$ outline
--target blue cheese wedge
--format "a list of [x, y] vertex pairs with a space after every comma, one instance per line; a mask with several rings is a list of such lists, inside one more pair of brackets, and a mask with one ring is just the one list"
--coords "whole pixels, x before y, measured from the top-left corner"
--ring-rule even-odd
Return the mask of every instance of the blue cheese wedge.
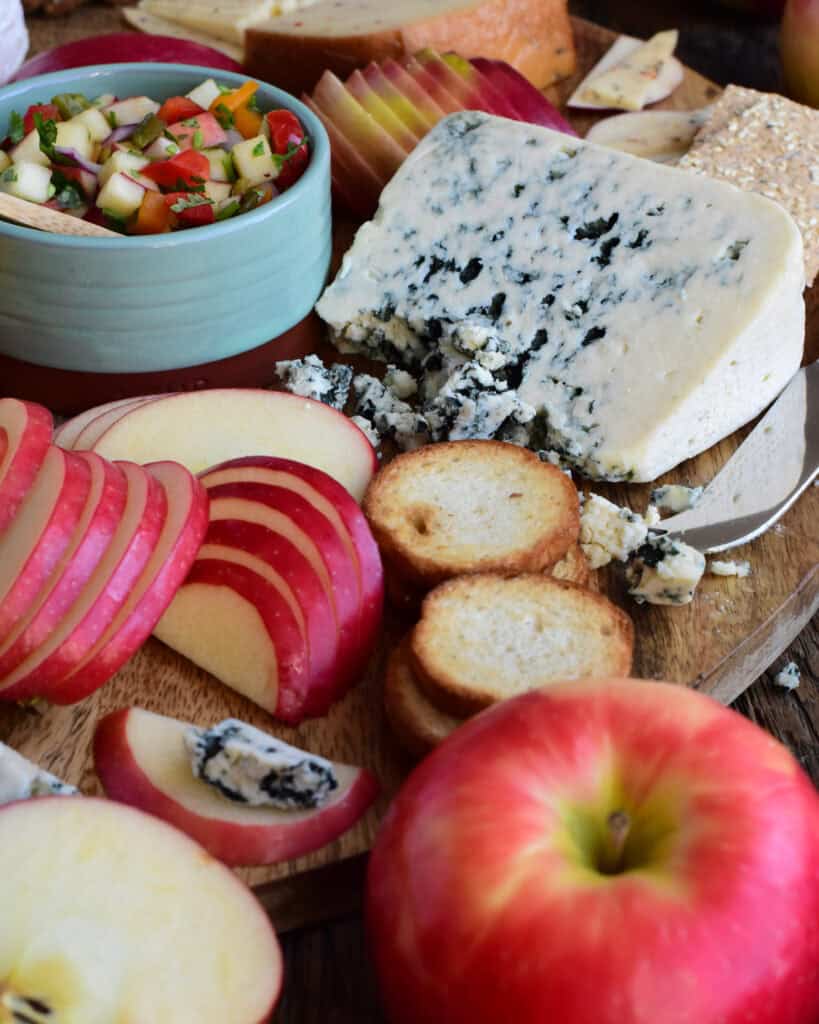
[[795, 690], [799, 685], [801, 681], [801, 673], [796, 663], [792, 661], [784, 666], [774, 677], [774, 681], [777, 685], [789, 690]]
[[690, 546], [664, 535], [650, 533], [645, 544], [639, 548], [626, 573], [629, 584], [629, 594], [639, 603], [647, 603], [659, 605], [681, 605], [689, 603], [693, 598], [695, 590], [705, 571], [706, 560], [702, 553]]
[[46, 796], [65, 795], [76, 795], [78, 790], [25, 758], [7, 745], [0, 743], [0, 806], [15, 801]]
[[228, 800], [254, 807], [271, 807], [283, 810], [301, 810], [320, 807], [338, 787], [334, 766], [330, 761], [291, 746], [239, 720], [228, 719], [209, 729], [189, 727], [185, 730], [184, 741], [194, 775], [212, 786]]
[[704, 488], [675, 484], [666, 485], [653, 489], [651, 493], [651, 503], [661, 511], [676, 514], [692, 508], [696, 505], [702, 496]]
[[[330, 326], [339, 349], [390, 363], [422, 379], [422, 416], [463, 364], [478, 364], [492, 378], [486, 393], [501, 399], [509, 413], [494, 435], [559, 453], [567, 464], [594, 478], [649, 481], [702, 451], [758, 414], [778, 393], [800, 365], [804, 334], [802, 242], [792, 218], [775, 203], [716, 182], [580, 141], [557, 132], [466, 111], [443, 119], [422, 141], [384, 190], [376, 217], [360, 229], [336, 278], [316, 308]], [[432, 423], [436, 437], [448, 436], [464, 422], [458, 414]]]
[[347, 401], [354, 369], [343, 364], [335, 364], [329, 367], [325, 366], [320, 358], [314, 355], [309, 355], [300, 360], [282, 361], [275, 363], [276, 371], [286, 390], [298, 396], [320, 401], [339, 410], [343, 409]]

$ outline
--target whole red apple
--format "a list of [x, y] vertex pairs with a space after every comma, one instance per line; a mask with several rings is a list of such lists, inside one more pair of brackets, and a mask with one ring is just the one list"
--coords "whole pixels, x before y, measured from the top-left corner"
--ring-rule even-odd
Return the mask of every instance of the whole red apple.
[[819, 107], [819, 0], [788, 0], [783, 18], [780, 43], [786, 84], [789, 95], [800, 102]]
[[413, 772], [388, 813], [370, 862], [367, 896], [368, 927], [387, 1010], [393, 1024], [815, 1024], [819, 1019], [819, 799], [810, 781], [786, 749], [749, 721], [689, 689], [652, 681], [600, 680], [558, 684], [496, 706], [460, 728]]

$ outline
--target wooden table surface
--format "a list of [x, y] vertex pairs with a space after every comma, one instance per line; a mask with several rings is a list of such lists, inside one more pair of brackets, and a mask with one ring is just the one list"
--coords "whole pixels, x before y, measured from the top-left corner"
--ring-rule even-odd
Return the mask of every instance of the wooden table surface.
[[[683, 31], [678, 53], [687, 64], [719, 83], [735, 82], [766, 90], [781, 88], [775, 26], [719, 7], [715, 0], [651, 0], [574, 0], [570, 5], [573, 13], [620, 31], [645, 36], [660, 29], [676, 26]], [[282, 940], [286, 958], [285, 990], [275, 1018], [277, 1024], [385, 1024], [378, 1005], [374, 975], [366, 953], [364, 929], [359, 916], [284, 935]], [[792, 646], [734, 706], [787, 744], [819, 786], [819, 620], [818, 616]], [[772, 683], [775, 673], [788, 661], [795, 660], [803, 675], [799, 689], [790, 693]]]

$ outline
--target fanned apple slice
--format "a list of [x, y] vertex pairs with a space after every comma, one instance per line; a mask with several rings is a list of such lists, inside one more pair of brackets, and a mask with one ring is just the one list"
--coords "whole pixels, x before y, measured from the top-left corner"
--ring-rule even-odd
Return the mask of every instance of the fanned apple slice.
[[43, 643], [68, 611], [101, 559], [122, 517], [127, 494], [127, 480], [119, 468], [92, 453], [77, 453], [76, 458], [87, 463], [92, 477], [87, 501], [68, 548], [35, 600], [9, 631], [0, 644], [0, 678], [7, 674]]
[[62, 704], [58, 684], [85, 657], [108, 627], [144, 568], [154, 549], [167, 514], [167, 504], [164, 492], [158, 482], [141, 467], [130, 463], [121, 463], [120, 467], [128, 479], [128, 490], [125, 509], [109, 545], [87, 582], [66, 614], [44, 642], [10, 672], [0, 678], [0, 700], [16, 700], [41, 697]]
[[129, 407], [147, 399], [148, 395], [143, 398], [127, 398], [115, 400], [86, 410], [67, 420], [54, 432], [53, 443], [67, 450], [72, 450], [77, 439], [85, 428], [93, 421], [97, 420], [101, 415], [119, 410], [123, 411]]
[[126, 459], [142, 464], [165, 460], [178, 461], [194, 474], [232, 458], [245, 455], [274, 454], [292, 458], [327, 471], [359, 501], [378, 466], [373, 447], [352, 420], [323, 403], [279, 392], [256, 389], [212, 389], [163, 397], [130, 410], [98, 439], [93, 450], [110, 459]]
[[401, 91], [387, 78], [379, 64], [373, 61], [363, 71], [364, 78], [373, 90], [397, 117], [401, 119], [407, 127], [421, 138], [443, 117], [444, 113], [424, 91], [420, 89], [411, 77], [407, 75], [404, 83], [409, 91]]
[[270, 1020], [282, 985], [282, 957], [275, 934], [261, 905], [234, 874], [188, 837], [155, 817], [117, 802], [88, 798], [60, 797], [17, 802], [0, 809], [0, 986], [0, 1015], [4, 1020], [37, 1024], [111, 1024], [115, 1021], [151, 1024], [259, 1024]]
[[106, 430], [117, 422], [125, 415], [134, 409], [167, 395], [157, 395], [137, 398], [131, 400], [113, 409], [109, 409], [104, 411], [87, 423], [76, 438], [72, 446], [73, 450], [90, 450]]
[[449, 62], [432, 49], [425, 49], [414, 54], [414, 59], [443, 87], [458, 100], [462, 109], [473, 109], [482, 110], [494, 115], [516, 119], [517, 115], [514, 107], [502, 94], [498, 94], [492, 85], [484, 80], [482, 74], [467, 60], [461, 58], [461, 73], [456, 72]]
[[54, 419], [45, 407], [11, 398], [0, 399], [0, 532], [4, 531], [14, 517], [38, 473], [51, 443]]
[[322, 807], [305, 810], [282, 810], [233, 803], [193, 773], [182, 738], [188, 724], [132, 707], [111, 713], [98, 724], [94, 741], [95, 768], [109, 797], [136, 806], [180, 828], [203, 845], [214, 856], [232, 866], [272, 864], [307, 854], [336, 839], [360, 819], [377, 796], [378, 784], [366, 769], [333, 763], [339, 787]]
[[73, 703], [88, 695], [106, 682], [130, 659], [149, 636], [186, 577], [202, 544], [208, 524], [208, 500], [204, 487], [186, 470], [177, 463], [154, 463], [145, 468], [162, 484], [167, 502], [167, 516], [153, 552], [140, 577], [107, 630], [83, 659], [58, 686], [62, 700]]
[[411, 58], [404, 61], [404, 67], [407, 72], [425, 91], [429, 93], [437, 104], [449, 113], [458, 112], [464, 109], [461, 101], [418, 60]]
[[441, 119], [453, 111], [438, 104], [431, 94], [425, 89], [394, 59], [389, 58], [380, 65], [374, 64], [365, 69], [365, 75], [372, 82], [378, 81], [378, 76], [375, 69], [399, 95], [407, 98], [412, 105], [431, 121], [430, 127], [434, 126]]
[[310, 673], [309, 651], [299, 608], [292, 595], [288, 598], [266, 575], [234, 562], [200, 558], [194, 564], [185, 583], [179, 590], [154, 631], [159, 639], [230, 687], [282, 720], [295, 723], [304, 718], [305, 704], [309, 699]]
[[396, 115], [375, 91], [360, 70], [355, 70], [344, 84], [346, 89], [358, 102], [395, 141], [408, 154], [412, 151], [423, 135], [408, 127], [406, 123]]
[[91, 485], [91, 473], [88, 464], [83, 460], [52, 446], [48, 451], [39, 472], [11, 523], [0, 536], [0, 644], [8, 637], [14, 627], [33, 605], [69, 546], [87, 500]]

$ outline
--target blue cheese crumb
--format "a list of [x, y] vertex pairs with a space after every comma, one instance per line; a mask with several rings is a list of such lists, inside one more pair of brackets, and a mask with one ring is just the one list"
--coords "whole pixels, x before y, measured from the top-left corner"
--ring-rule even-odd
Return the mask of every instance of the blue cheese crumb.
[[691, 509], [698, 503], [702, 496], [704, 488], [700, 486], [695, 487], [677, 484], [660, 486], [652, 490], [650, 500], [660, 511], [675, 514]]
[[629, 593], [637, 602], [661, 605], [682, 605], [690, 602], [705, 570], [706, 561], [702, 553], [690, 546], [661, 534], [649, 533], [646, 543], [639, 548], [626, 573], [629, 586]]
[[425, 417], [396, 395], [390, 387], [375, 377], [361, 373], [352, 380], [355, 420], [359, 425], [361, 420], [368, 423], [379, 439], [391, 439], [403, 450], [411, 450], [429, 442], [429, 429]]
[[14, 801], [47, 796], [78, 795], [78, 790], [25, 758], [10, 747], [0, 742], [0, 806]]
[[321, 359], [314, 355], [309, 355], [301, 360], [281, 361], [276, 363], [276, 371], [286, 390], [297, 396], [319, 401], [339, 410], [343, 409], [347, 401], [353, 374], [352, 368], [343, 364], [335, 364], [329, 367], [325, 366]]
[[799, 686], [801, 679], [801, 673], [796, 663], [792, 661], [787, 664], [778, 672], [774, 678], [774, 682], [779, 686], [789, 690], [795, 690]]
[[580, 523], [580, 543], [592, 569], [600, 568], [615, 560], [624, 562], [647, 541], [649, 524], [643, 516], [627, 508], [619, 506], [597, 494], [589, 494], [582, 503]]
[[733, 576], [743, 578], [747, 577], [751, 575], [751, 566], [749, 561], [733, 561], [713, 560], [709, 563], [708, 572], [713, 575], [725, 577]]
[[237, 719], [228, 719], [207, 730], [191, 726], [185, 730], [184, 741], [194, 775], [214, 788], [229, 801], [256, 807], [270, 807], [281, 810], [302, 810], [321, 807], [339, 785], [332, 762], [293, 747]]

